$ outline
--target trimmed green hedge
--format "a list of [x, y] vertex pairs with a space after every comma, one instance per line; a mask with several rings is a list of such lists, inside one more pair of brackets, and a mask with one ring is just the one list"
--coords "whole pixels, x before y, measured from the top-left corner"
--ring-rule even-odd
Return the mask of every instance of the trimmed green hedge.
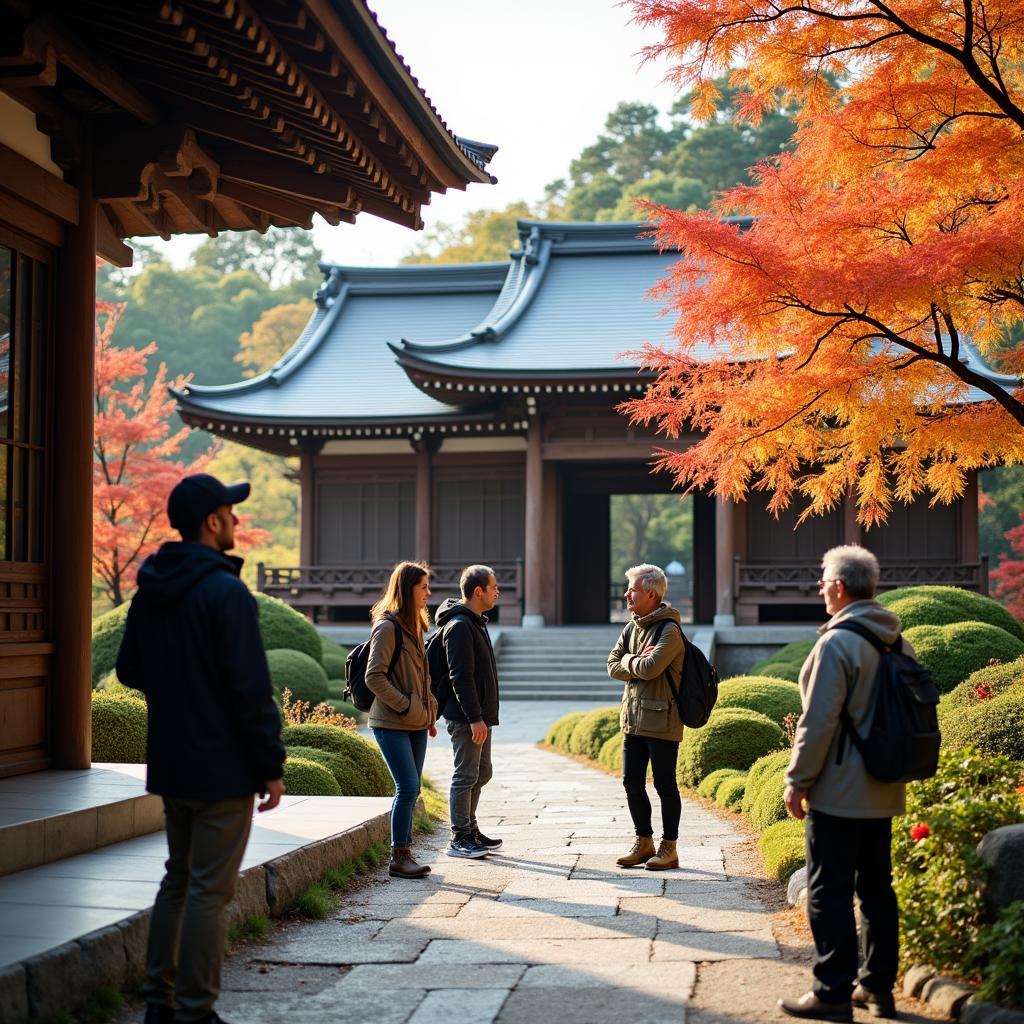
[[801, 712], [801, 700], [798, 686], [787, 680], [756, 675], [730, 678], [720, 684], [716, 708], [733, 707], [743, 707], [759, 712], [781, 726], [786, 715], [791, 714], [799, 716]]
[[329, 698], [327, 702], [336, 712], [359, 721], [365, 717], [365, 714], [349, 702], [332, 698]]
[[759, 831], [763, 831], [771, 825], [785, 820], [788, 815], [783, 799], [785, 784], [784, 774], [779, 772], [770, 774], [763, 778], [752, 801], [749, 815], [752, 825]]
[[727, 707], [714, 711], [707, 724], [699, 730], [685, 730], [677, 770], [677, 778], [682, 786], [695, 787], [710, 773], [721, 768], [747, 769], [761, 756], [784, 745], [785, 738], [780, 726], [760, 713], [739, 707]]
[[341, 796], [342, 792], [337, 780], [328, 767], [307, 758], [287, 756], [284, 766], [283, 779], [287, 793], [291, 795], [316, 796]]
[[895, 589], [879, 596], [879, 602], [899, 616], [904, 630], [923, 625], [940, 626], [969, 621], [986, 623], [1001, 628], [1024, 643], [1024, 626], [1002, 605], [992, 599], [961, 588], [930, 585]]
[[1006, 663], [1024, 656], [1024, 642], [999, 627], [979, 621], [965, 621], [941, 626], [921, 625], [905, 630], [904, 635], [913, 647], [921, 663], [928, 669], [940, 691], [946, 693], [994, 658]]
[[92, 625], [92, 680], [94, 688], [102, 677], [115, 669], [116, 661], [124, 632], [125, 624], [130, 604], [126, 602], [118, 607], [94, 619]]
[[365, 787], [356, 763], [343, 754], [305, 746], [293, 746], [287, 749], [288, 757], [313, 761], [324, 766], [331, 772], [338, 784], [342, 796], [363, 796]]
[[147, 707], [145, 701], [131, 696], [92, 692], [92, 750], [91, 757], [94, 762], [145, 763], [146, 757]]
[[751, 669], [751, 674], [780, 678], [794, 682], [798, 681], [800, 669], [818, 638], [814, 638], [792, 642], [782, 647], [764, 660], [754, 665]]
[[288, 748], [301, 746], [314, 748], [342, 755], [356, 765], [359, 777], [362, 781], [361, 791], [347, 795], [374, 796], [393, 796], [394, 784], [380, 751], [375, 744], [364, 739], [356, 733], [333, 726], [306, 723], [286, 726], [282, 731], [282, 740]]
[[623, 763], [623, 751], [624, 733], [618, 732], [607, 740], [602, 746], [598, 756], [598, 763], [610, 771], [618, 773], [622, 771]]
[[584, 716], [586, 712], [574, 712], [564, 716], [551, 725], [545, 737], [545, 743], [567, 752], [569, 739], [576, 725]]
[[954, 713], [944, 713], [940, 722], [943, 749], [953, 751], [975, 745], [983, 755], [1002, 755], [1014, 761], [1024, 761], [1024, 684], [1018, 683], [987, 699], [976, 699], [974, 706], [956, 708]]
[[705, 799], [711, 800], [715, 799], [718, 787], [728, 779], [741, 776], [743, 773], [736, 769], [725, 768], [712, 772], [701, 781], [697, 787], [697, 795]]
[[603, 707], [587, 713], [576, 723], [568, 739], [568, 750], [571, 754], [597, 760], [604, 743], [619, 731], [620, 707]]
[[320, 665], [323, 649], [320, 635], [309, 620], [282, 601], [261, 593], [254, 593], [258, 608], [260, 628], [265, 649], [269, 651], [283, 649], [301, 651]]
[[280, 697], [286, 688], [291, 691], [293, 699], [305, 701], [315, 705], [327, 700], [329, 695], [327, 676], [322, 666], [312, 658], [300, 651], [289, 649], [275, 649], [267, 651], [266, 655], [275, 694]]
[[939, 706], [940, 727], [944, 718], [958, 710], [974, 707], [980, 700], [976, 692], [979, 687], [984, 687], [994, 696], [1015, 685], [1024, 685], [1024, 657], [1014, 661], [984, 667], [973, 673], [965, 680], [942, 697]]
[[782, 883], [787, 882], [791, 875], [806, 864], [805, 822], [787, 818], [769, 826], [762, 834], [759, 840], [759, 847], [768, 875]]
[[322, 664], [329, 679], [338, 680], [344, 685], [345, 671], [345, 658], [342, 654], [331, 651], [324, 651], [321, 660]]
[[725, 779], [718, 787], [715, 796], [715, 803], [720, 807], [732, 810], [737, 813], [741, 812], [742, 801], [746, 784], [746, 775], [740, 775], [736, 777]]
[[791, 750], [779, 750], [766, 755], [752, 764], [748, 772], [747, 785], [743, 803], [743, 813], [750, 816], [754, 799], [759, 795], [761, 787], [773, 776], [783, 773], [788, 766], [791, 756]]
[[344, 679], [338, 679], [328, 678], [328, 682], [327, 686], [329, 699], [337, 700], [343, 700], [346, 686]]

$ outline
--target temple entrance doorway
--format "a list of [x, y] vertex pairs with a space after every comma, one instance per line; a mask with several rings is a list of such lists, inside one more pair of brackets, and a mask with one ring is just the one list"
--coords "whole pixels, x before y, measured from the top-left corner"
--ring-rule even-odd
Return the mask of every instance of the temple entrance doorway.
[[573, 465], [561, 466], [562, 507], [562, 621], [568, 624], [603, 624], [626, 621], [624, 570], [645, 561], [662, 566], [669, 576], [668, 600], [679, 608], [684, 622], [710, 622], [714, 614], [715, 586], [714, 499], [702, 494], [683, 496], [671, 489], [668, 475], [652, 473], [645, 462]]

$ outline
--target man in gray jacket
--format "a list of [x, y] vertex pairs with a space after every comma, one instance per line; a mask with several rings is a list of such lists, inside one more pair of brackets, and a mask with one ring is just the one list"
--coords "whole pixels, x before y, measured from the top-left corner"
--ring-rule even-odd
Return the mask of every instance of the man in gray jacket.
[[[873, 644], [850, 630], [833, 628], [840, 622], [855, 622], [873, 631], [885, 645], [894, 644], [902, 633], [899, 618], [874, 600], [880, 569], [874, 554], [857, 545], [845, 545], [825, 552], [819, 588], [830, 618], [800, 672], [802, 710], [786, 780], [785, 803], [792, 817], [806, 820], [808, 891], [808, 915], [816, 949], [813, 990], [798, 998], [779, 1000], [779, 1007], [790, 1016], [842, 1022], [852, 1021], [852, 1005], [865, 1007], [876, 1017], [895, 1017], [893, 993], [898, 963], [898, 906], [892, 887], [890, 850], [892, 817], [905, 813], [905, 785], [882, 782], [869, 775], [858, 751], [845, 735], [840, 719], [844, 707], [854, 728], [863, 736], [869, 731], [873, 696], [880, 656]], [[862, 961], [858, 967], [858, 938], [853, 906], [854, 894], [860, 903]], [[914, 654], [905, 639], [902, 650]]]

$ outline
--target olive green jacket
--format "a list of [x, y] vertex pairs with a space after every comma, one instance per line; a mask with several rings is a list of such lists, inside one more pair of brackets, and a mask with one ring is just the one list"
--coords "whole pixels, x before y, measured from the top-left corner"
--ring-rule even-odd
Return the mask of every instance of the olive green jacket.
[[652, 640], [658, 623], [666, 619], [677, 625], [680, 620], [679, 611], [664, 603], [648, 615], [640, 618], [633, 615], [628, 650], [622, 635], [608, 657], [608, 675], [625, 683], [620, 714], [620, 727], [623, 733], [679, 742], [682, 738], [683, 726], [666, 676], [669, 670], [677, 692], [680, 686], [684, 659], [684, 644], [680, 629], [672, 624], [663, 627], [660, 638], [652, 654], [645, 657], [640, 655]]
[[370, 727], [414, 731], [425, 729], [434, 724], [437, 716], [437, 703], [431, 692], [429, 669], [423, 638], [402, 623], [403, 637], [402, 649], [390, 680], [386, 674], [395, 646], [395, 620], [387, 616], [375, 623], [372, 631], [365, 678], [367, 686], [374, 693], [375, 698], [369, 712], [368, 723]]

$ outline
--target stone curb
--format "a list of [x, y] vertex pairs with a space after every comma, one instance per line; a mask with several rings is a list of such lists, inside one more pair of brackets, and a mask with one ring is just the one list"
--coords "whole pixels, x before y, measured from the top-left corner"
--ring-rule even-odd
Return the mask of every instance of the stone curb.
[[958, 1019], [966, 1024], [1024, 1024], [1024, 1012], [1010, 1010], [979, 1000], [975, 994], [975, 988], [960, 979], [940, 974], [930, 965], [918, 965], [909, 969], [904, 976], [903, 990], [904, 996], [921, 999], [942, 1012], [950, 1019]]
[[[121, 988], [142, 978], [150, 914], [149, 909], [130, 915], [115, 924], [90, 933], [17, 964], [0, 969], [0, 1024], [20, 1024], [30, 1018], [55, 1014], [85, 1002], [100, 986]], [[234, 898], [228, 908], [228, 926], [239, 924], [254, 915], [279, 916], [287, 911], [305, 889], [332, 868], [363, 853], [372, 843], [389, 839], [391, 815], [384, 813], [364, 821], [361, 825], [294, 850], [264, 864], [255, 865], [240, 874]], [[419, 813], [423, 813], [421, 800], [417, 805]]]

